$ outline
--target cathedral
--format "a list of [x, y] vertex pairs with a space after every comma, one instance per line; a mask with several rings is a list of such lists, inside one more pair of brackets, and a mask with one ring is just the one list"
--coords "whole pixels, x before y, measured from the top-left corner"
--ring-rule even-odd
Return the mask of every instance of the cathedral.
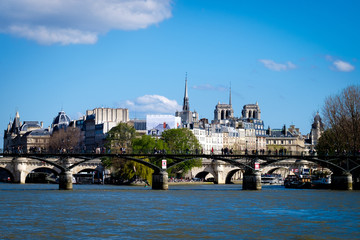
[[199, 121], [199, 117], [197, 112], [195, 110], [194, 112], [190, 111], [190, 107], [188, 93], [187, 79], [187, 75], [186, 74], [185, 81], [185, 90], [183, 102], [183, 107], [181, 112], [177, 111], [176, 110], [175, 116], [181, 118], [181, 123], [182, 127], [189, 128], [191, 123], [196, 123]]
[[231, 89], [230, 87], [229, 103], [227, 104], [221, 103], [219, 102], [216, 106], [214, 112], [214, 119], [213, 123], [216, 124], [223, 124], [227, 122], [225, 121], [229, 121], [229, 120], [234, 118], [234, 112], [232, 107], [231, 98]]

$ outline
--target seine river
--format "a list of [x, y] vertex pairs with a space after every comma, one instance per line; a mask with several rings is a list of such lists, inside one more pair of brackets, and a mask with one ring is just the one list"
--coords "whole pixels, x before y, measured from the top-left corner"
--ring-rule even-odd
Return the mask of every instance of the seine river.
[[57, 185], [35, 184], [0, 184], [0, 222], [0, 239], [360, 239], [360, 191], [302, 190], [285, 188], [281, 186], [263, 186], [262, 191], [242, 191], [240, 185], [197, 185], [169, 186], [169, 191], [157, 191], [144, 187], [132, 187], [101, 185], [74, 185], [74, 191], [59, 191]]

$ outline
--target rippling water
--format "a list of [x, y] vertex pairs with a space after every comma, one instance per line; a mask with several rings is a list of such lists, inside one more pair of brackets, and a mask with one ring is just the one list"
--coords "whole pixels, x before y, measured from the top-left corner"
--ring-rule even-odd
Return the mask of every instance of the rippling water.
[[360, 239], [360, 191], [303, 190], [293, 189], [286, 189], [280, 186], [263, 186], [262, 191], [242, 191], [240, 185], [201, 185], [169, 186], [169, 191], [155, 191], [150, 188], [101, 185], [75, 185], [73, 191], [59, 191], [57, 185], [42, 185], [28, 184], [24, 185], [8, 184], [0, 184], [0, 198], [1, 202], [0, 213], [0, 239], [7, 239]]

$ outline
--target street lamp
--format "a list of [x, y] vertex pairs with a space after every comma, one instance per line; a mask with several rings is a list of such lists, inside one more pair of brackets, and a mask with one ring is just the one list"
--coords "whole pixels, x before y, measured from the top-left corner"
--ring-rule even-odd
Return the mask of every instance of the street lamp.
[[246, 139], [246, 146], [245, 150], [245, 154], [246, 156], [248, 152], [247, 145], [248, 141]]
[[256, 155], [258, 155], [258, 138], [256, 138]]

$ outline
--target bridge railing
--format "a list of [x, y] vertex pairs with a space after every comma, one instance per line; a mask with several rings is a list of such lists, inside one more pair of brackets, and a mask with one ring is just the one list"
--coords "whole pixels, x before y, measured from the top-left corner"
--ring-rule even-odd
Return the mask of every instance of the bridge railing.
[[36, 152], [26, 151], [7, 151], [1, 152], [0, 150], [0, 156], [28, 155], [35, 154], [35, 155], [39, 154], [44, 155], [55, 155], [59, 156], [64, 155], [86, 155], [90, 156], [96, 155], [101, 156], [122, 155], [145, 155], [149, 156], [164, 155], [193, 155], [200, 156], [204, 155], [231, 156], [233, 155], [238, 156], [329, 156], [327, 157], [335, 156], [339, 156], [360, 157], [360, 154], [356, 154], [354, 155], [350, 153], [323, 154], [319, 154], [315, 152], [298, 151], [276, 152], [264, 151], [266, 152], [259, 152], [253, 151], [251, 152], [239, 151], [231, 153], [214, 153], [206, 154], [198, 152], [192, 151], [182, 151], [184, 152], [179, 151], [175, 152], [159, 151], [153, 152], [149, 151], [141, 152], [133, 152], [129, 153], [125, 151], [126, 152], [112, 151], [100, 152], [66, 151], [59, 152], [45, 151]]
[[262, 149], [258, 150], [234, 150], [226, 148], [212, 152], [195, 149], [197, 150], [172, 151], [168, 151], [161, 149], [149, 149], [138, 151], [129, 151], [125, 148], [114, 150], [107, 149], [104, 147], [89, 150], [81, 149], [61, 149], [53, 150], [37, 148], [25, 149], [21, 148], [5, 149], [3, 152], [0, 148], [0, 154], [40, 154], [38, 153], [47, 154], [180, 154], [199, 155], [203, 154], [205, 155], [209, 154], [216, 155], [247, 155], [252, 156], [256, 155], [279, 156], [360, 156], [360, 151], [355, 153], [347, 152], [319, 153], [313, 150], [307, 151], [289, 151], [285, 149], [275, 150], [266, 150]]

